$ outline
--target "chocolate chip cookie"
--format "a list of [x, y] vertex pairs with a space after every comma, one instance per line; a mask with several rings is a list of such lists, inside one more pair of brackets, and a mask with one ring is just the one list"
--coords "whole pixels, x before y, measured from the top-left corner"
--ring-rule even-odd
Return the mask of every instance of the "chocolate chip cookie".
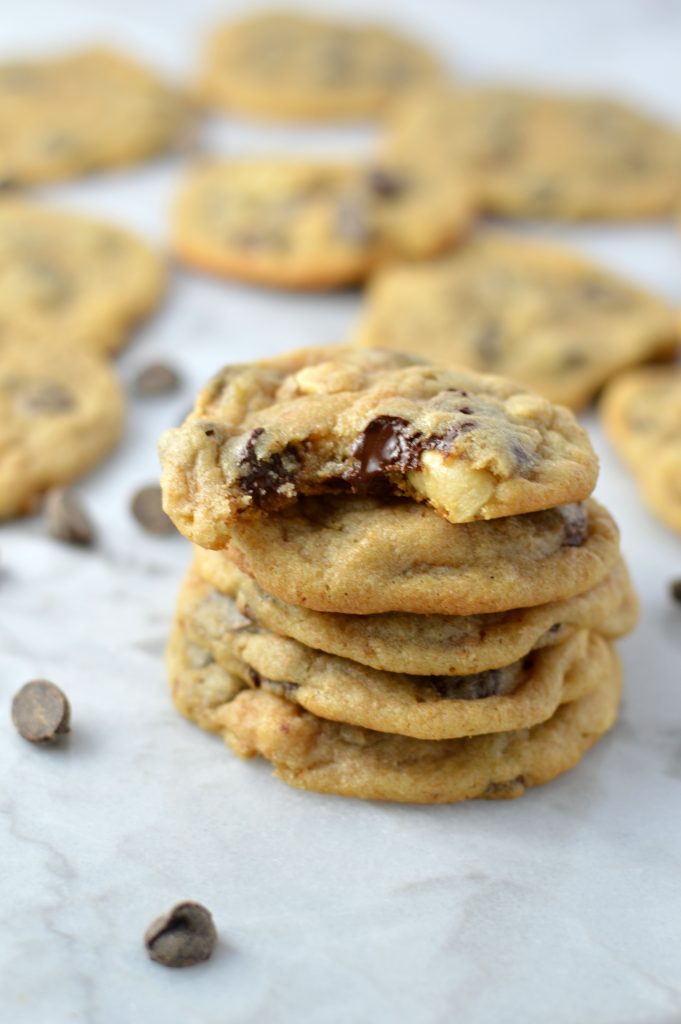
[[483, 209], [503, 216], [560, 220], [640, 218], [668, 216], [677, 208], [681, 175], [681, 133], [628, 106], [607, 98], [545, 94], [512, 88], [484, 87], [461, 90], [428, 90], [407, 99], [396, 114], [385, 144], [386, 153], [417, 152], [444, 173], [474, 175]]
[[208, 43], [198, 88], [199, 95], [209, 105], [236, 112], [276, 119], [313, 119], [375, 116], [413, 86], [437, 78], [440, 73], [437, 60], [422, 47], [386, 27], [366, 23], [356, 25], [319, 17], [272, 10], [250, 15], [216, 30]]
[[647, 367], [635, 369], [616, 378], [605, 391], [601, 405], [602, 420], [607, 433], [621, 457], [636, 478], [645, 500], [659, 518], [677, 532], [681, 532], [681, 367]]
[[32, 512], [48, 488], [74, 480], [90, 470], [108, 454], [120, 437], [124, 416], [123, 394], [114, 371], [103, 358], [79, 348], [69, 351], [68, 358], [56, 358], [50, 342], [12, 342], [0, 337], [0, 520]]
[[473, 675], [506, 666], [525, 657], [531, 650], [556, 644], [577, 628], [591, 628], [612, 639], [633, 629], [637, 614], [637, 600], [622, 559], [597, 585], [580, 595], [534, 607], [467, 616], [423, 615], [395, 612], [367, 615], [320, 612], [285, 602], [269, 594], [225, 558], [221, 558], [221, 592], [208, 583], [186, 582], [185, 593], [191, 590], [194, 603], [193, 619], [205, 619], [207, 633], [220, 636], [250, 623], [323, 652], [345, 658], [382, 671], [420, 675]]
[[165, 284], [165, 272], [159, 257], [141, 239], [112, 225], [40, 205], [11, 199], [0, 200], [0, 346], [5, 337], [23, 336], [29, 345], [35, 337], [54, 349], [79, 344], [96, 351], [111, 352], [125, 343], [134, 324], [159, 303]]
[[[620, 692], [620, 667], [612, 646], [604, 645], [598, 667], [600, 682], [583, 697], [562, 705], [551, 718], [531, 728], [456, 739], [423, 740], [370, 730], [317, 717], [288, 699], [261, 688], [243, 689], [219, 707], [199, 699], [200, 713], [208, 716], [211, 729], [221, 732], [233, 750], [242, 757], [262, 756], [273, 763], [277, 777], [298, 788], [361, 798], [422, 803], [449, 803], [474, 798], [505, 799], [520, 796], [527, 788], [547, 781], [573, 767], [615, 720]], [[182, 631], [177, 630], [169, 652], [169, 665], [175, 698], [193, 687], [186, 676], [195, 681], [204, 672], [213, 675], [208, 690], [233, 694], [240, 684], [208, 657], [203, 669], [188, 661]], [[179, 704], [185, 714], [194, 715], [193, 706]], [[584, 671], [596, 673], [596, 665], [584, 662]], [[221, 685], [214, 680], [221, 673], [225, 680]]]
[[586, 434], [569, 412], [500, 378], [437, 368], [394, 353], [365, 349], [308, 349], [256, 364], [225, 367], [199, 395], [194, 411], [181, 427], [165, 432], [160, 445], [163, 468], [164, 509], [187, 538], [212, 549], [226, 546], [237, 523], [283, 510], [308, 494], [401, 495], [426, 503], [453, 524], [509, 516], [582, 500], [593, 490], [598, 464]]
[[[267, 592], [288, 603], [320, 611], [367, 615], [396, 611], [419, 614], [468, 615], [505, 611], [566, 599], [591, 589], [611, 571], [619, 558], [619, 534], [611, 515], [594, 501], [484, 522], [453, 525], [429, 508], [409, 501], [387, 502], [369, 498], [304, 499], [288, 510], [257, 521], [238, 520], [234, 527], [230, 555]], [[200, 575], [221, 591], [232, 576], [231, 560], [225, 552], [194, 549]]]
[[[566, 629], [562, 637], [502, 666], [470, 674], [434, 675], [379, 671], [352, 660], [318, 651], [287, 637], [279, 636], [253, 623], [230, 626], [234, 621], [234, 600], [213, 590], [191, 571], [185, 581], [179, 597], [177, 624], [189, 642], [206, 649], [217, 663], [249, 685], [282, 695], [321, 717], [381, 731], [425, 739], [440, 739], [495, 732], [530, 726], [551, 716], [559, 704], [580, 697], [600, 680], [592, 670], [602, 662], [608, 643], [590, 629]], [[579, 671], [572, 672], [579, 659]]]
[[174, 215], [174, 247], [179, 257], [189, 265], [227, 277], [282, 288], [313, 290], [335, 288], [359, 282], [378, 266], [394, 258], [420, 259], [444, 250], [467, 230], [474, 214], [470, 188], [461, 181], [429, 171], [411, 161], [391, 162], [362, 168], [346, 164], [274, 157], [257, 157], [205, 163], [191, 171], [179, 192]]
[[72, 177], [93, 171], [137, 162], [177, 144], [187, 132], [188, 106], [179, 94], [146, 69], [127, 57], [109, 50], [94, 48], [55, 57], [9, 61], [0, 64], [0, 182], [6, 185], [34, 184]]
[[446, 258], [435, 262], [386, 269], [371, 285], [365, 310], [354, 339], [359, 345], [415, 352], [441, 365], [456, 365], [507, 376], [553, 401], [577, 408], [589, 401], [597, 390], [616, 372], [638, 362], [672, 355], [678, 346], [679, 330], [673, 311], [662, 300], [610, 274], [568, 249], [500, 234], [483, 234]]

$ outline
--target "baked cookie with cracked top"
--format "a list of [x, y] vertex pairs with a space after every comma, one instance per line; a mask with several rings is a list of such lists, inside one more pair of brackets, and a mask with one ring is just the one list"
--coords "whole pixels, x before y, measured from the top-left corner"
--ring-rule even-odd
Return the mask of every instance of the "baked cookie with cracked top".
[[219, 637], [250, 622], [262, 629], [292, 639], [305, 646], [386, 672], [420, 675], [472, 675], [500, 668], [522, 659], [532, 650], [554, 645], [576, 629], [593, 628], [608, 639], [623, 635], [632, 629], [638, 613], [637, 600], [624, 562], [620, 559], [602, 580], [583, 594], [533, 607], [472, 615], [421, 615], [399, 612], [366, 615], [320, 612], [287, 603], [267, 593], [252, 579], [223, 557], [221, 561], [221, 591], [205, 581], [198, 583], [196, 567], [185, 584], [186, 605], [191, 602], [191, 619], [203, 622], [208, 637]]
[[7, 185], [28, 185], [58, 180], [141, 161], [177, 145], [187, 134], [189, 119], [188, 104], [178, 93], [145, 68], [122, 54], [104, 48], [91, 48], [55, 57], [5, 61], [0, 64], [0, 183]]
[[203, 163], [191, 170], [179, 193], [174, 210], [174, 247], [179, 257], [187, 264], [222, 276], [280, 288], [311, 290], [338, 288], [362, 281], [378, 266], [395, 259], [414, 260], [432, 256], [450, 246], [468, 229], [473, 217], [472, 190], [463, 182], [430, 172], [412, 161], [386, 162], [364, 168], [344, 163], [262, 156]]
[[[371, 799], [432, 804], [451, 803], [474, 798], [507, 799], [519, 796], [528, 788], [548, 781], [576, 765], [590, 747], [615, 723], [621, 687], [621, 669], [612, 645], [605, 645], [602, 664], [599, 659], [600, 682], [583, 697], [560, 706], [551, 718], [531, 728], [446, 740], [423, 740], [370, 730], [320, 718], [280, 696], [262, 689], [239, 689], [241, 682], [207, 656], [201, 668], [199, 648], [189, 645], [195, 653], [191, 660], [187, 656], [188, 646], [180, 629], [175, 631], [167, 659], [173, 693], [180, 709], [212, 731], [220, 732], [235, 753], [242, 757], [262, 756], [273, 764], [276, 776], [293, 786], [311, 791]], [[203, 673], [211, 680], [205, 691], [191, 696]], [[583, 663], [584, 672], [595, 672], [596, 665]], [[229, 695], [226, 703], [219, 704], [220, 692]]]
[[[279, 694], [323, 718], [420, 739], [443, 739], [528, 727], [551, 716], [559, 704], [583, 696], [599, 679], [590, 670], [601, 663], [607, 649], [607, 641], [591, 629], [566, 629], [562, 635], [507, 664], [472, 674], [411, 674], [376, 670], [350, 659], [321, 652], [245, 620], [242, 625], [232, 626], [236, 605], [230, 597], [216, 593], [190, 571], [181, 589], [176, 620], [188, 641], [206, 649], [217, 663], [243, 680], [245, 684]], [[579, 659], [579, 672], [570, 674]]]
[[681, 172], [681, 132], [632, 107], [605, 97], [551, 94], [494, 86], [459, 90], [430, 89], [407, 98], [395, 113], [385, 144], [386, 154], [417, 153], [443, 173], [475, 177], [482, 209], [502, 216], [558, 220], [647, 218], [668, 216], [678, 207]]
[[623, 374], [613, 380], [604, 393], [600, 408], [602, 421], [607, 434], [624, 462], [634, 475], [641, 489], [645, 501], [660, 519], [677, 532], [681, 532], [681, 366], [667, 367], [642, 367]]
[[201, 576], [219, 590], [227, 590], [233, 575], [232, 559], [268, 593], [287, 603], [325, 612], [367, 615], [398, 611], [426, 615], [473, 615], [517, 609], [565, 599], [588, 591], [607, 576], [619, 559], [619, 533], [611, 515], [594, 501], [492, 520], [453, 525], [428, 507], [404, 500], [388, 502], [369, 497], [306, 498], [280, 513], [257, 520], [238, 519], [235, 524], [229, 553], [195, 548], [195, 560]]
[[73, 348], [65, 358], [57, 358], [50, 342], [9, 341], [0, 337], [0, 521], [35, 511], [44, 492], [52, 486], [64, 484], [80, 477], [93, 468], [112, 450], [121, 435], [124, 419], [124, 398], [118, 379], [108, 361], [81, 348]]
[[125, 343], [133, 326], [158, 304], [165, 288], [165, 270], [160, 258], [145, 242], [120, 227], [72, 213], [13, 199], [0, 200], [0, 346], [4, 337], [24, 336], [28, 345], [35, 338], [51, 345], [53, 351], [67, 345], [81, 344], [94, 351], [112, 352]]
[[208, 41], [198, 85], [199, 96], [206, 104], [233, 112], [275, 119], [311, 119], [369, 117], [378, 115], [408, 89], [440, 77], [441, 72], [437, 60], [423, 47], [387, 27], [365, 23], [354, 24], [280, 9], [255, 13], [217, 29]]
[[609, 273], [569, 249], [501, 234], [480, 235], [446, 258], [435, 262], [387, 268], [371, 283], [364, 312], [354, 338], [356, 344], [418, 354], [442, 365], [454, 365], [507, 376], [553, 401], [577, 408], [587, 403], [611, 376], [630, 365], [673, 355], [679, 343], [679, 327], [672, 309], [659, 298]]
[[236, 522], [286, 508], [304, 496], [342, 494], [403, 495], [429, 505], [453, 524], [510, 516], [585, 499], [592, 492], [597, 474], [597, 460], [587, 436], [569, 412], [498, 377], [433, 367], [394, 352], [326, 347], [302, 350], [259, 363], [224, 367], [199, 395], [193, 412], [181, 427], [165, 432], [160, 441], [165, 510], [185, 536], [209, 549], [227, 545]]

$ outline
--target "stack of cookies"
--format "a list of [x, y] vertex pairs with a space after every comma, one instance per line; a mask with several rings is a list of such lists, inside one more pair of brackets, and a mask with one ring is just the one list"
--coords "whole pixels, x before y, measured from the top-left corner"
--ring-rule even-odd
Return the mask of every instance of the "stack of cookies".
[[259, 364], [225, 367], [202, 392], [189, 419], [161, 439], [165, 509], [195, 548], [194, 562], [183, 584], [169, 650], [172, 691], [178, 709], [205, 729], [220, 732], [238, 755], [266, 757], [283, 780], [302, 789], [374, 799], [443, 804], [476, 797], [510, 798], [571, 768], [616, 719], [621, 673], [612, 641], [633, 627], [638, 607], [619, 549], [618, 529], [607, 511], [590, 498], [598, 466], [587, 437], [569, 412], [500, 378], [433, 367], [397, 353], [368, 349], [307, 349]]

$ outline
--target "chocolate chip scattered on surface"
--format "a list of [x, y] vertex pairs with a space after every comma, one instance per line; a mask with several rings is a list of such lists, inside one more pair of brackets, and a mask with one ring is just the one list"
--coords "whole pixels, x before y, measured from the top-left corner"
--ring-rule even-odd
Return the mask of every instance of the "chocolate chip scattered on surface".
[[15, 695], [12, 702], [11, 715], [14, 726], [22, 737], [32, 743], [45, 744], [54, 742], [70, 731], [70, 704], [64, 693], [54, 684], [46, 680], [35, 680], [25, 684]]
[[170, 534], [176, 530], [169, 518], [163, 510], [162, 503], [161, 490], [159, 486], [154, 484], [140, 488], [133, 497], [131, 504], [131, 512], [140, 525], [148, 532], [160, 535]]
[[160, 362], [156, 362], [143, 367], [134, 379], [134, 391], [141, 396], [156, 396], [169, 394], [177, 391], [181, 384], [181, 378], [175, 369], [167, 364]]
[[169, 911], [152, 922], [145, 933], [144, 942], [150, 959], [167, 967], [182, 967], [193, 966], [210, 958], [217, 943], [217, 933], [211, 913], [201, 904], [193, 902], [183, 902], [177, 904]]
[[79, 546], [92, 546], [95, 540], [95, 532], [93, 524], [87, 512], [77, 496], [72, 490], [65, 488], [54, 488], [49, 491], [46, 497], [44, 508], [48, 534], [55, 539]]

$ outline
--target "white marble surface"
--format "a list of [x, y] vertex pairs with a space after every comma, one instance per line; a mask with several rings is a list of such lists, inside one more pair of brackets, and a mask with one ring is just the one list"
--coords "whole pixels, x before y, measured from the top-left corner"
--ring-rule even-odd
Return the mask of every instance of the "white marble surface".
[[[292, 297], [216, 283], [178, 272], [168, 303], [120, 361], [126, 380], [154, 355], [171, 359], [185, 374], [184, 393], [172, 398], [132, 402], [126, 439], [116, 456], [80, 488], [102, 531], [96, 552], [77, 552], [46, 539], [37, 519], [0, 529], [0, 917], [0, 1020], [9, 1024], [176, 1024], [335, 1024], [341, 1022], [460, 1024], [670, 1024], [681, 1020], [681, 730], [679, 719], [680, 610], [667, 597], [668, 580], [681, 572], [681, 543], [643, 510], [632, 482], [619, 470], [593, 418], [586, 418], [604, 462], [598, 495], [616, 511], [644, 607], [641, 628], [623, 644], [627, 692], [621, 723], [576, 772], [516, 802], [430, 809], [361, 803], [294, 792], [272, 779], [265, 764], [239, 762], [215, 740], [177, 717], [167, 698], [162, 655], [177, 586], [188, 555], [185, 541], [144, 536], [126, 510], [133, 488], [156, 477], [155, 439], [187, 406], [194, 388], [221, 362], [341, 338], [357, 313], [357, 296]], [[536, 0], [384, 1], [374, 6], [430, 36], [471, 76], [498, 75], [617, 90], [681, 120], [681, 4], [676, 0], [605, 0], [559, 4]], [[202, 28], [230, 5], [188, 0], [108, 3], [6, 0], [0, 19], [0, 49], [19, 52], [98, 37], [118, 40], [178, 75], [189, 69]], [[119, 218], [162, 243], [164, 214], [180, 162], [172, 161], [45, 191], [57, 201]], [[671, 228], [616, 227], [549, 231], [650, 284], [681, 305], [681, 248]], [[222, 942], [211, 963], [174, 973], [147, 962], [140, 940], [148, 920], [183, 897], [205, 901], [215, 915]], [[73, 734], [61, 750], [33, 749], [13, 733], [8, 712], [11, 695], [25, 679], [43, 675], [61, 683], [73, 702]], [[360, 145], [367, 133], [279, 129], [214, 123], [205, 128], [205, 142], [215, 150], [289, 145], [346, 150]]]

